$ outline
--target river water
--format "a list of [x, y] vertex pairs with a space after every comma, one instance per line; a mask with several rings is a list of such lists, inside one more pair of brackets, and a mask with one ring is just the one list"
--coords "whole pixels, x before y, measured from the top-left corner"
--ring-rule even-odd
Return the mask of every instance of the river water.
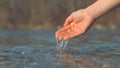
[[54, 36], [55, 30], [0, 30], [0, 68], [120, 68], [120, 30], [113, 30], [115, 31], [109, 30], [91, 30], [84, 35], [80, 37], [70, 40], [66, 43], [69, 43], [65, 46], [64, 51], [61, 52], [60, 48], [59, 50], [58, 47], [57, 42]]

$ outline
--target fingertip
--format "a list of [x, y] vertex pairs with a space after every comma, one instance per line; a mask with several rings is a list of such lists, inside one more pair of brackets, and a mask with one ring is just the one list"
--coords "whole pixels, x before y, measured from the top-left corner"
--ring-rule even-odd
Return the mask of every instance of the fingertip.
[[57, 34], [57, 32], [55, 32], [55, 37]]
[[64, 37], [63, 40], [69, 40], [71, 38], [67, 37]]
[[58, 40], [59, 40], [59, 36], [57, 35], [54, 37]]
[[58, 37], [58, 33], [56, 31], [55, 36], [57, 39]]
[[56, 31], [55, 34], [55, 35], [59, 35], [61, 31], [61, 29], [60, 29]]

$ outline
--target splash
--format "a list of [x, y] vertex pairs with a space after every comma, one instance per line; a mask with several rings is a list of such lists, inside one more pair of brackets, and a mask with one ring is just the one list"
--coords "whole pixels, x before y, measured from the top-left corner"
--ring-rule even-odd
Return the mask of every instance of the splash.
[[69, 41], [60, 40], [56, 39], [57, 41], [57, 48], [58, 52], [63, 53], [67, 46], [68, 42]]

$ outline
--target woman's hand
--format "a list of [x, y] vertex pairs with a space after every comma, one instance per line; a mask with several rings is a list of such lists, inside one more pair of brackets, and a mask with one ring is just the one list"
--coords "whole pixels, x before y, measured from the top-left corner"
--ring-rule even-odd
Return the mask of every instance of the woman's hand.
[[81, 9], [83, 10], [79, 10], [72, 13], [66, 20], [63, 27], [60, 29], [55, 33], [57, 39], [60, 40], [68, 40], [81, 35], [85, 33], [88, 29], [92, 23], [94, 19], [85, 9]]
[[[68, 40], [73, 38], [77, 36], [79, 36], [85, 33], [88, 29], [94, 20], [96, 17], [96, 19], [110, 10], [115, 7], [119, 5], [120, 4], [120, 0], [97, 0], [96, 2], [86, 8], [82, 10], [78, 10], [78, 11], [72, 13], [66, 20], [64, 25], [61, 29], [56, 32], [56, 38], [60, 40]], [[104, 2], [104, 6], [103, 4]]]

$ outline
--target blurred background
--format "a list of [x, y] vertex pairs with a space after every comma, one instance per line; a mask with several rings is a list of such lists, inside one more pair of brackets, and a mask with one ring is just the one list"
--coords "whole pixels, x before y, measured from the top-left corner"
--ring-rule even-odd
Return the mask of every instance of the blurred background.
[[56, 40], [54, 35], [56, 30], [57, 29], [62, 26], [66, 18], [74, 11], [85, 8], [90, 5], [94, 3], [96, 0], [0, 0], [0, 68], [80, 68], [120, 68], [120, 29], [119, 31], [120, 25], [120, 7], [117, 8], [108, 13], [101, 17], [97, 20], [95, 22], [91, 29], [93, 29], [87, 34], [74, 39], [70, 40], [67, 47], [67, 41], [62, 41]]
[[[44, 29], [57, 28], [63, 24], [65, 19], [74, 11], [80, 9], [84, 8], [95, 2], [97, 0], [0, 0], [0, 28], [3, 29]], [[118, 6], [118, 8], [113, 10], [105, 15], [98, 19], [93, 27], [93, 28], [98, 29], [115, 29], [119, 28], [120, 22], [120, 9]]]

